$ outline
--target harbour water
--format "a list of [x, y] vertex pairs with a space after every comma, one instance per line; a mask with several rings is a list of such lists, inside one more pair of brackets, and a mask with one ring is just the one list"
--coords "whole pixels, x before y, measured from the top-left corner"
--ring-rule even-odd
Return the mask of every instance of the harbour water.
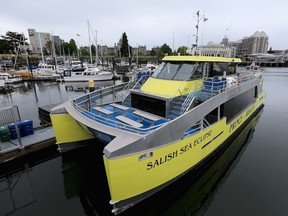
[[[196, 171], [185, 176], [155, 195], [123, 213], [125, 215], [195, 215], [216, 216], [236, 215], [286, 216], [288, 212], [287, 202], [288, 198], [288, 159], [287, 155], [288, 149], [287, 139], [288, 123], [288, 72], [288, 68], [286, 73], [276, 71], [264, 73], [266, 96], [265, 105], [243, 129], [238, 135], [225, 144], [225, 148], [210, 161]], [[0, 165], [0, 216], [5, 215], [23, 216], [30, 215], [69, 215], [73, 216], [96, 215], [104, 216], [111, 215], [109, 192], [102, 161], [102, 155], [103, 143], [98, 142], [89, 148], [75, 151], [60, 156], [56, 146], [36, 154], [31, 157]], [[22, 119], [33, 119], [35, 126], [40, 125], [38, 117], [38, 107], [50, 104], [56, 104], [66, 101], [69, 96], [83, 93], [66, 90], [65, 84], [41, 82], [37, 83], [26, 83], [11, 94], [0, 95], [1, 107], [13, 105], [18, 105]], [[102, 82], [96, 83], [96, 87], [113, 84]]]

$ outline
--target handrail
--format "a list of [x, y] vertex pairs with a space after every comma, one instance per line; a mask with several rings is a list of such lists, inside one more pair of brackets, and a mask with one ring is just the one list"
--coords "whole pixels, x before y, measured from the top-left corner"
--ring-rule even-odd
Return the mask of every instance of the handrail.
[[140, 89], [142, 85], [141, 86], [141, 82], [146, 80], [146, 79], [150, 77], [149, 75], [142, 75], [141, 77], [134, 85], [131, 89], [131, 90], [135, 89], [138, 84], [140, 84]]
[[128, 131], [133, 132], [140, 134], [146, 134], [155, 129], [160, 127], [165, 124], [166, 124], [166, 122], [146, 128], [136, 128], [127, 124], [114, 120], [104, 117], [98, 114], [92, 113], [87, 110], [82, 108], [79, 106], [78, 106], [73, 102], [71, 102], [72, 106], [80, 113], [85, 117], [86, 117], [95, 121], [97, 121], [100, 123], [102, 123], [109, 126], [120, 129], [124, 129]]
[[[97, 120], [99, 122], [107, 125], [113, 127], [126, 130], [131, 132], [135, 132], [141, 134], [145, 134], [156, 128], [160, 127], [166, 123], [161, 124], [147, 128], [136, 128], [121, 122], [117, 121], [89, 112], [89, 111], [97, 101], [101, 100], [104, 105], [103, 100], [106, 99], [105, 104], [108, 104], [118, 99], [119, 98], [116, 97], [120, 95], [116, 94], [124, 89], [127, 89], [125, 90], [137, 88], [135, 87], [140, 84], [143, 76], [135, 83], [133, 82], [126, 84], [121, 84], [104, 88], [95, 91], [78, 97], [70, 97], [70, 102], [75, 109], [83, 116], [93, 120]], [[182, 105], [183, 109], [182, 113], [186, 112], [189, 107], [192, 103], [195, 96], [195, 89], [198, 84], [196, 83], [189, 93]], [[238, 85], [240, 85], [244, 82], [249, 82], [258, 78], [259, 78], [253, 75], [246, 76], [240, 76], [238, 81]], [[220, 90], [223, 91], [227, 91], [227, 87]], [[179, 88], [182, 86], [185, 81], [185, 79], [181, 84]], [[175, 97], [173, 97], [169, 99], [171, 100]], [[216, 93], [211, 90], [211, 92]], [[95, 102], [92, 101], [95, 100]]]
[[182, 86], [185, 82], [186, 81], [188, 80], [183, 80], [181, 84], [175, 92], [174, 94], [170, 99], [169, 97], [169, 101], [172, 101], [175, 97], [176, 96], [178, 91], [179, 91], [179, 92], [182, 97], [182, 92], [180, 90]]
[[185, 100], [182, 104], [181, 109], [181, 111], [180, 111], [182, 115], [185, 111], [186, 113], [189, 107], [190, 107], [194, 100], [195, 96], [195, 92], [197, 84], [197, 80], [196, 82], [191, 89]]
[[[136, 88], [136, 86], [140, 85], [139, 89], [143, 86], [141, 85], [142, 81], [144, 81], [151, 76], [147, 75], [142, 75], [140, 79], [136, 81], [132, 81], [127, 84], [123, 90], [123, 92], [130, 90], [132, 90]], [[124, 102], [127, 97], [130, 94], [128, 93], [125, 97], [121, 97], [121, 102]]]

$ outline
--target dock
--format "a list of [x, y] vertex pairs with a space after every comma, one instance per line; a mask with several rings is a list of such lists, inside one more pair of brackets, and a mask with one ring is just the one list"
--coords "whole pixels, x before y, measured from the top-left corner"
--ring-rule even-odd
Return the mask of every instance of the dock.
[[0, 164], [29, 154], [49, 147], [56, 144], [56, 140], [53, 128], [52, 126], [47, 126], [47, 125], [39, 127], [33, 127], [33, 120], [22, 120], [17, 106], [10, 106], [12, 107], [0, 108]]
[[51, 125], [51, 121], [50, 117], [51, 109], [56, 106], [60, 104], [51, 104], [49, 105], [43, 106], [38, 108], [38, 113], [39, 119], [41, 123], [41, 125]]
[[35, 128], [34, 130], [34, 134], [5, 142], [0, 142], [0, 163], [3, 163], [29, 154], [49, 147], [56, 144], [56, 141], [54, 131], [51, 125], [47, 127]]

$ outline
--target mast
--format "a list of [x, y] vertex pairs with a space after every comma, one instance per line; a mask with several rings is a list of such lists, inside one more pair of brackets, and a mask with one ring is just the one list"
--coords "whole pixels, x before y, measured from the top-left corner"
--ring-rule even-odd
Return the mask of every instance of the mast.
[[43, 52], [42, 43], [40, 35], [40, 32], [38, 32], [38, 36], [40, 48], [42, 60], [42, 63], [44, 63], [44, 59]]
[[98, 48], [97, 35], [97, 31], [95, 31], [96, 36], [95, 41], [95, 45], [96, 59], [96, 66], [98, 62]]
[[57, 71], [57, 61], [55, 49], [54, 37], [53, 32], [51, 32], [52, 36], [52, 50], [55, 66], [55, 71]]
[[196, 27], [196, 39], [195, 37], [196, 41], [196, 46], [198, 46], [198, 42], [199, 28], [199, 23], [202, 19], [204, 16], [203, 14], [200, 18], [200, 13], [199, 9], [196, 13], [196, 18], [194, 15], [194, 19], [195, 19], [197, 23], [195, 27]]
[[91, 45], [90, 30], [90, 25], [88, 20], [87, 19], [88, 31], [89, 45], [90, 60], [90, 63], [92, 63], [92, 52]]

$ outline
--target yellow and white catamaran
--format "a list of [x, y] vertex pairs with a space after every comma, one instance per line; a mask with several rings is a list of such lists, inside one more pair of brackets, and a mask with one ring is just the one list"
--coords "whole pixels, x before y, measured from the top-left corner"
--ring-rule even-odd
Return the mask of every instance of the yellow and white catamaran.
[[237, 58], [209, 57], [201, 56], [166, 56], [153, 75], [148, 77], [142, 76], [141, 79], [105, 88], [77, 97], [72, 97], [69, 101], [54, 108], [51, 114], [52, 123], [60, 151], [64, 152], [84, 143], [87, 139], [98, 138], [106, 142], [103, 152], [103, 157], [111, 198], [111, 203], [114, 207], [113, 212], [117, 214], [157, 192], [200, 164], [213, 155], [229, 137], [233, 135], [263, 104], [265, 97], [263, 90], [263, 80], [260, 72], [242, 71], [237, 74], [236, 65], [242, 61]]

